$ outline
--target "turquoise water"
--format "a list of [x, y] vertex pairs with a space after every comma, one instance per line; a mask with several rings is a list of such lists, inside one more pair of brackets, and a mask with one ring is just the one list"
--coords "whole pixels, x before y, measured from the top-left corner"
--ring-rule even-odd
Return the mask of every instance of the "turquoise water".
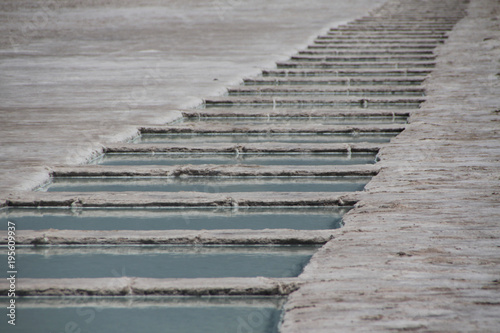
[[386, 117], [388, 116], [356, 117], [352, 116], [342, 117], [330, 117], [326, 116], [322, 117], [293, 117], [279, 116], [267, 117], [263, 116], [261, 117], [198, 117], [182, 118], [174, 123], [174, 125], [179, 124], [197, 123], [210, 125], [214, 124], [240, 126], [245, 125], [243, 126], [286, 125], [294, 126], [313, 125], [372, 125], [395, 124], [406, 124], [407, 117], [402, 116]]
[[141, 165], [175, 165], [190, 164], [194, 165], [207, 164], [230, 165], [342, 165], [375, 164], [376, 153], [353, 154], [349, 155], [347, 153], [325, 154], [236, 154], [232, 153], [224, 154], [205, 154], [157, 153], [153, 154], [149, 153], [109, 153], [93, 161], [93, 164], [110, 165], [126, 165], [130, 166]]
[[68, 209], [11, 209], [0, 214], [0, 225], [7, 225], [7, 220], [16, 223], [16, 230], [68, 229], [75, 230], [173, 230], [177, 229], [196, 230], [235, 229], [290, 229], [305, 230], [334, 229], [342, 227], [342, 216], [353, 207], [291, 207], [289, 208], [216, 208], [174, 209], [84, 209], [76, 211]]
[[243, 192], [344, 192], [361, 191], [372, 177], [207, 177], [199, 176], [194, 177], [150, 178], [115, 178], [111, 177], [103, 178], [55, 178], [44, 190], [51, 192], [93, 192], [106, 191], [113, 192], [132, 191], [167, 192], [192, 191], [210, 193]]
[[[107, 298], [103, 297], [73, 298], [27, 298], [17, 299], [16, 327], [9, 326], [6, 319], [0, 322], [0, 332], [31, 333], [35, 332], [52, 333], [70, 332], [75, 333], [135, 333], [139, 332], [152, 333], [224, 333], [252, 332], [257, 333], [277, 333], [278, 329], [283, 299], [274, 297], [214, 297], [210, 298], [188, 297], [136, 297]], [[7, 304], [8, 299], [0, 298], [3, 304]], [[7, 313], [5, 308], [1, 313]]]
[[[18, 269], [18, 277], [29, 278], [94, 278], [128, 276], [133, 277], [162, 278], [210, 278], [233, 277], [294, 277], [299, 275], [318, 247], [312, 246], [198, 246], [191, 245], [166, 246], [107, 246], [102, 247], [86, 246], [40, 246], [27, 248], [19, 247], [16, 253], [16, 262]], [[6, 250], [0, 257], [3, 262], [7, 262]]]
[[183, 143], [253, 143], [257, 142], [304, 143], [347, 143], [370, 142], [376, 143], [387, 142], [399, 133], [373, 133], [343, 134], [319, 134], [313, 133], [309, 134], [305, 133], [301, 134], [269, 134], [263, 133], [257, 134], [235, 134], [233, 133], [221, 134], [151, 134], [145, 133], [133, 141], [135, 143], [174, 143], [178, 144]]

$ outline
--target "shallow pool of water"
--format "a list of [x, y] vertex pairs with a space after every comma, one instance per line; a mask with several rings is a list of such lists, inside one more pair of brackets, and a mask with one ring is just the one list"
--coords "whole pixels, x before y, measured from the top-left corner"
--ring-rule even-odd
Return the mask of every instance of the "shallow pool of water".
[[[143, 246], [58, 246], [18, 247], [16, 253], [16, 263], [19, 277], [28, 278], [93, 278], [126, 276], [131, 277], [164, 278], [211, 278], [234, 277], [294, 277], [299, 275], [318, 247], [312, 246], [202, 246], [189, 245], [169, 246]], [[7, 251], [2, 251], [1, 260], [7, 262]]]
[[368, 117], [267, 117], [263, 116], [261, 117], [198, 117], [182, 118], [172, 124], [206, 123], [212, 125], [226, 125], [230, 124], [234, 126], [251, 126], [274, 125], [288, 125], [292, 126], [313, 124], [314, 125], [349, 125], [402, 124], [406, 123], [407, 117], [396, 116], [392, 117], [384, 117], [380, 116]]
[[331, 134], [303, 133], [299, 134], [277, 133], [271, 133], [237, 134], [233, 133], [219, 134], [156, 134], [144, 133], [132, 141], [134, 143], [173, 143], [177, 144], [182, 143], [247, 143], [260, 142], [305, 143], [346, 143], [369, 142], [388, 142], [399, 133], [379, 133]]
[[[242, 332], [265, 333], [277, 333], [284, 299], [276, 297], [212, 297], [208, 298], [194, 297], [121, 297], [109, 298], [105, 297], [69, 298], [18, 298], [16, 303], [17, 307], [17, 318], [15, 327], [8, 324], [6, 319], [0, 322], [0, 331], [5, 332], [28, 333], [39, 332], [110, 333], [134, 333], [138, 332], [157, 333], [192, 333], [196, 332], [213, 333], [233, 333]], [[8, 298], [0, 298], [1, 304], [7, 304]]]
[[105, 191], [112, 192], [133, 191], [166, 192], [192, 191], [209, 193], [242, 192], [343, 192], [362, 191], [372, 177], [250, 177], [218, 177], [190, 176], [188, 177], [154, 178], [115, 178], [111, 177], [101, 178], [54, 178], [50, 184], [42, 189], [51, 192], [94, 192]]
[[286, 229], [309, 230], [334, 229], [342, 227], [342, 216], [353, 207], [303, 207], [275, 208], [264, 207], [260, 208], [190, 208], [181, 209], [177, 208], [163, 209], [82, 209], [78, 210], [62, 209], [10, 209], [0, 213], [0, 225], [7, 225], [7, 221], [15, 222], [17, 230], [41, 230], [46, 229], [75, 230], [174, 230], [178, 229], [189, 230], [244, 229], [258, 230], [263, 229]]
[[228, 153], [226, 154], [210, 154], [166, 153], [108, 153], [93, 161], [92, 164], [113, 165], [174, 165], [189, 164], [198, 165], [202, 164], [247, 165], [344, 165], [367, 164], [375, 164], [376, 153], [364, 153], [346, 154], [348, 153], [314, 154], [241, 154]]

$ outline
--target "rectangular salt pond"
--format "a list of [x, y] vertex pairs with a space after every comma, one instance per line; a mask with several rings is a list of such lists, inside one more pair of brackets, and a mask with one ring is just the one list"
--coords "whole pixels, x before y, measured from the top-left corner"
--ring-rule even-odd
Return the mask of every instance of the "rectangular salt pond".
[[144, 133], [130, 142], [134, 143], [177, 143], [215, 143], [260, 143], [276, 142], [285, 143], [353, 143], [366, 142], [379, 143], [388, 142], [399, 133], [367, 133], [338, 133], [331, 134], [305, 133], [294, 134], [284, 133], [225, 133], [201, 134], [183, 133], [179, 134], [157, 133]]
[[230, 153], [224, 154], [215, 154], [167, 153], [108, 153], [91, 162], [92, 164], [111, 165], [178, 165], [187, 164], [198, 165], [202, 164], [233, 165], [241, 164], [246, 165], [344, 165], [367, 164], [375, 164], [376, 153], [364, 153], [344, 154], [340, 153], [322, 154], [247, 154], [249, 153], [239, 154]]
[[283, 207], [271, 208], [267, 207], [243, 208], [192, 208], [186, 209], [178, 208], [156, 209], [79, 209], [81, 210], [43, 208], [39, 209], [10, 209], [0, 212], [0, 225], [7, 226], [7, 221], [16, 222], [16, 230], [40, 230], [47, 229], [72, 230], [206, 230], [229, 229], [285, 229], [308, 230], [336, 229], [342, 226], [342, 216], [353, 207]]
[[[139, 332], [156, 333], [192, 333], [196, 332], [213, 333], [232, 332], [277, 333], [284, 301], [282, 297], [138, 297], [69, 297], [17, 298], [16, 303], [16, 326], [13, 327], [7, 323], [7, 316], [0, 324], [0, 331], [22, 333], [45, 332], [116, 333], [135, 333]], [[9, 298], [1, 297], [0, 302], [8, 304]]]
[[390, 117], [377, 116], [369, 117], [277, 117], [272, 117], [197, 117], [182, 118], [170, 124], [171, 125], [195, 123], [206, 123], [210, 125], [226, 125], [230, 124], [234, 126], [249, 126], [274, 125], [288, 125], [292, 126], [301, 125], [371, 125], [400, 124], [405, 124], [407, 120], [407, 117], [398, 116]]
[[[299, 275], [318, 247], [306, 245], [272, 246], [236, 246], [232, 245], [218, 246], [185, 245], [171, 246], [152, 246], [143, 245], [139, 246], [52, 246], [16, 247], [16, 265], [18, 269], [18, 276], [25, 278], [97, 278], [125, 276], [130, 277], [161, 278], [211, 278], [234, 277], [295, 277]], [[4, 245], [0, 257], [3, 262], [7, 262], [7, 252]]]
[[56, 192], [92, 192], [105, 191], [112, 192], [133, 191], [168, 192], [191, 191], [209, 193], [238, 192], [345, 192], [362, 191], [372, 177], [270, 177], [223, 177], [189, 176], [187, 177], [141, 178], [115, 178], [111, 177], [99, 178], [76, 178], [70, 178], [58, 177], [53, 179], [52, 183], [40, 189], [41, 191]]

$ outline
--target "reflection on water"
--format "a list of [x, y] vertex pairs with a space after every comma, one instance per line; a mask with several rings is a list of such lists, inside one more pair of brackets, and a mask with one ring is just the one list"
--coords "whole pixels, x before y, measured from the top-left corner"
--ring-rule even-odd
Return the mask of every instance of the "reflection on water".
[[[56, 247], [44, 246], [17, 249], [17, 265], [22, 268], [22, 276], [26, 278], [94, 278], [123, 276], [157, 278], [211, 278], [234, 277], [294, 277], [299, 275], [318, 247], [314, 246], [202, 246], [187, 245], [183, 246], [107, 246], [102, 247], [88, 246], [60, 246]], [[0, 257], [6, 262], [6, 251]]]
[[10, 221], [15, 222], [17, 230], [67, 229], [78, 230], [172, 230], [180, 229], [187, 230], [246, 229], [279, 229], [283, 228], [301, 230], [335, 229], [342, 227], [342, 216], [353, 207], [281, 207], [272, 208], [258, 207], [246, 208], [242, 207], [234, 208], [225, 207], [215, 208], [203, 207], [197, 208], [137, 209], [81, 209], [77, 210], [65, 209], [10, 209], [0, 213], [0, 224]]
[[108, 298], [104, 297], [72, 298], [23, 298], [17, 300], [17, 317], [15, 329], [7, 326], [6, 320], [2, 320], [0, 324], [0, 331], [22, 333], [45, 332], [116, 333], [140, 332], [155, 333], [191, 333], [198, 332], [215, 333], [228, 332], [235, 333], [240, 332], [273, 333], [277, 332], [284, 299], [276, 297], [211, 297], [207, 298], [195, 297], [136, 297]]

